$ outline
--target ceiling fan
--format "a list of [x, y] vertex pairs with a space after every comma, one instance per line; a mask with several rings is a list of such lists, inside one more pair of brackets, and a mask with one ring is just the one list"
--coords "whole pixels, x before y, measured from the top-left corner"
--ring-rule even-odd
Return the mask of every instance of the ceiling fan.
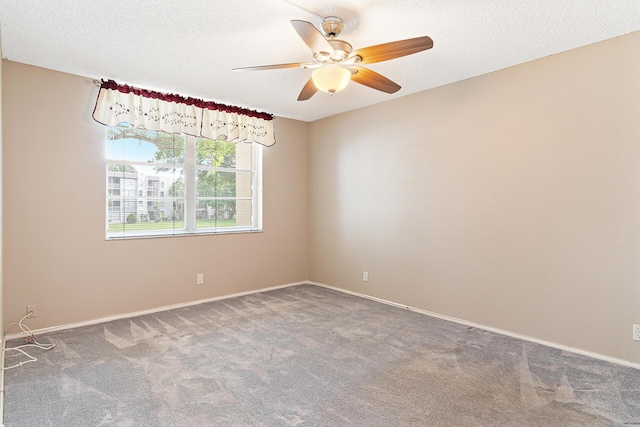
[[396, 93], [402, 87], [378, 73], [360, 65], [380, 62], [420, 52], [433, 47], [433, 41], [429, 36], [424, 36], [387, 43], [354, 50], [350, 44], [336, 38], [343, 30], [343, 21], [339, 18], [334, 16], [324, 17], [321, 26], [325, 34], [319, 31], [312, 23], [300, 20], [292, 20], [291, 23], [297, 33], [313, 52], [312, 62], [279, 64], [238, 68], [232, 71], [255, 71], [288, 68], [299, 68], [314, 69], [312, 76], [305, 85], [298, 97], [298, 101], [308, 100], [319, 90], [332, 94], [345, 88], [350, 80], [374, 89], [389, 93]]

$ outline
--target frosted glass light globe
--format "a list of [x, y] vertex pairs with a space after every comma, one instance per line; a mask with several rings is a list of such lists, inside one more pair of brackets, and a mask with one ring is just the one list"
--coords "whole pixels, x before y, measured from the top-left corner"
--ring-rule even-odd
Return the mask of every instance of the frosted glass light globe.
[[342, 90], [349, 84], [351, 73], [346, 69], [337, 64], [328, 64], [313, 71], [312, 78], [314, 85], [320, 90], [332, 94]]

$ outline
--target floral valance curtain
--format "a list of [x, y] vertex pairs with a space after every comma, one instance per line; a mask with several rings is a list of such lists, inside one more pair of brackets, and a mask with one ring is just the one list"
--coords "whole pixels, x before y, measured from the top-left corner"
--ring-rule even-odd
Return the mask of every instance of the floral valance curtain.
[[163, 131], [169, 133], [182, 133], [214, 139], [221, 137], [229, 141], [240, 142], [254, 142], [267, 146], [275, 145], [275, 138], [273, 126], [273, 116], [269, 114], [227, 105], [174, 95], [140, 89], [125, 85], [121, 85], [111, 80], [102, 82], [93, 115], [96, 121], [107, 126], [115, 126], [123, 122], [149, 130]]

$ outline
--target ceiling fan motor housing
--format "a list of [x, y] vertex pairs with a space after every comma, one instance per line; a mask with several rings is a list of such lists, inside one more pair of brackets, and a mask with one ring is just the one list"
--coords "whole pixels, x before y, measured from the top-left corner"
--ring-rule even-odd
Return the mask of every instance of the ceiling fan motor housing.
[[346, 59], [353, 49], [352, 45], [342, 40], [332, 39], [328, 40], [331, 45], [334, 49], [335, 53], [331, 58], [335, 61], [341, 61]]
[[339, 35], [342, 31], [344, 26], [343, 21], [339, 18], [335, 16], [329, 16], [325, 17], [321, 25], [326, 37], [329, 38], [333, 38]]
[[324, 64], [341, 62], [345, 60], [353, 50], [352, 46], [348, 43], [342, 40], [332, 39], [327, 40], [330, 44], [334, 51], [335, 52], [330, 52], [322, 51], [314, 53], [313, 57], [315, 63], [320, 64]]

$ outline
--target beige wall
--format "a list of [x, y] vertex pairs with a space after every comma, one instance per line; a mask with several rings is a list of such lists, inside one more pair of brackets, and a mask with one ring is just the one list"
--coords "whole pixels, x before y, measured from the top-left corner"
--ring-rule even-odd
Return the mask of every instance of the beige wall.
[[[88, 320], [106, 316], [307, 280], [307, 155], [307, 123], [276, 118], [277, 145], [264, 150], [264, 231], [260, 233], [110, 241], [104, 240], [105, 200], [105, 128], [91, 119], [97, 89], [88, 79], [16, 63], [3, 61], [4, 161], [4, 268], [5, 322], [14, 322], [24, 314], [26, 304], [38, 304], [39, 316], [28, 324], [37, 328]], [[205, 285], [196, 285], [196, 273], [204, 273]]]
[[[313, 123], [310, 127], [310, 249], [309, 279], [513, 332], [640, 363], [640, 343], [631, 340], [632, 323], [640, 323], [640, 45], [640, 32]], [[369, 270], [369, 283], [362, 282], [362, 270]]]
[[[4, 337], [3, 305], [3, 264], [2, 260], [3, 250], [3, 224], [2, 220], [3, 216], [3, 207], [2, 202], [3, 196], [2, 187], [2, 178], [3, 174], [2, 161], [3, 142], [2, 134], [3, 136], [2, 127], [2, 101], [0, 103], [0, 331], [3, 331], [2, 337]], [[3, 61], [0, 59], [0, 101], [2, 100], [2, 83]], [[0, 415], [2, 412], [2, 397], [0, 397]], [[0, 58], [2, 57], [1, 47], [0, 49]]]

